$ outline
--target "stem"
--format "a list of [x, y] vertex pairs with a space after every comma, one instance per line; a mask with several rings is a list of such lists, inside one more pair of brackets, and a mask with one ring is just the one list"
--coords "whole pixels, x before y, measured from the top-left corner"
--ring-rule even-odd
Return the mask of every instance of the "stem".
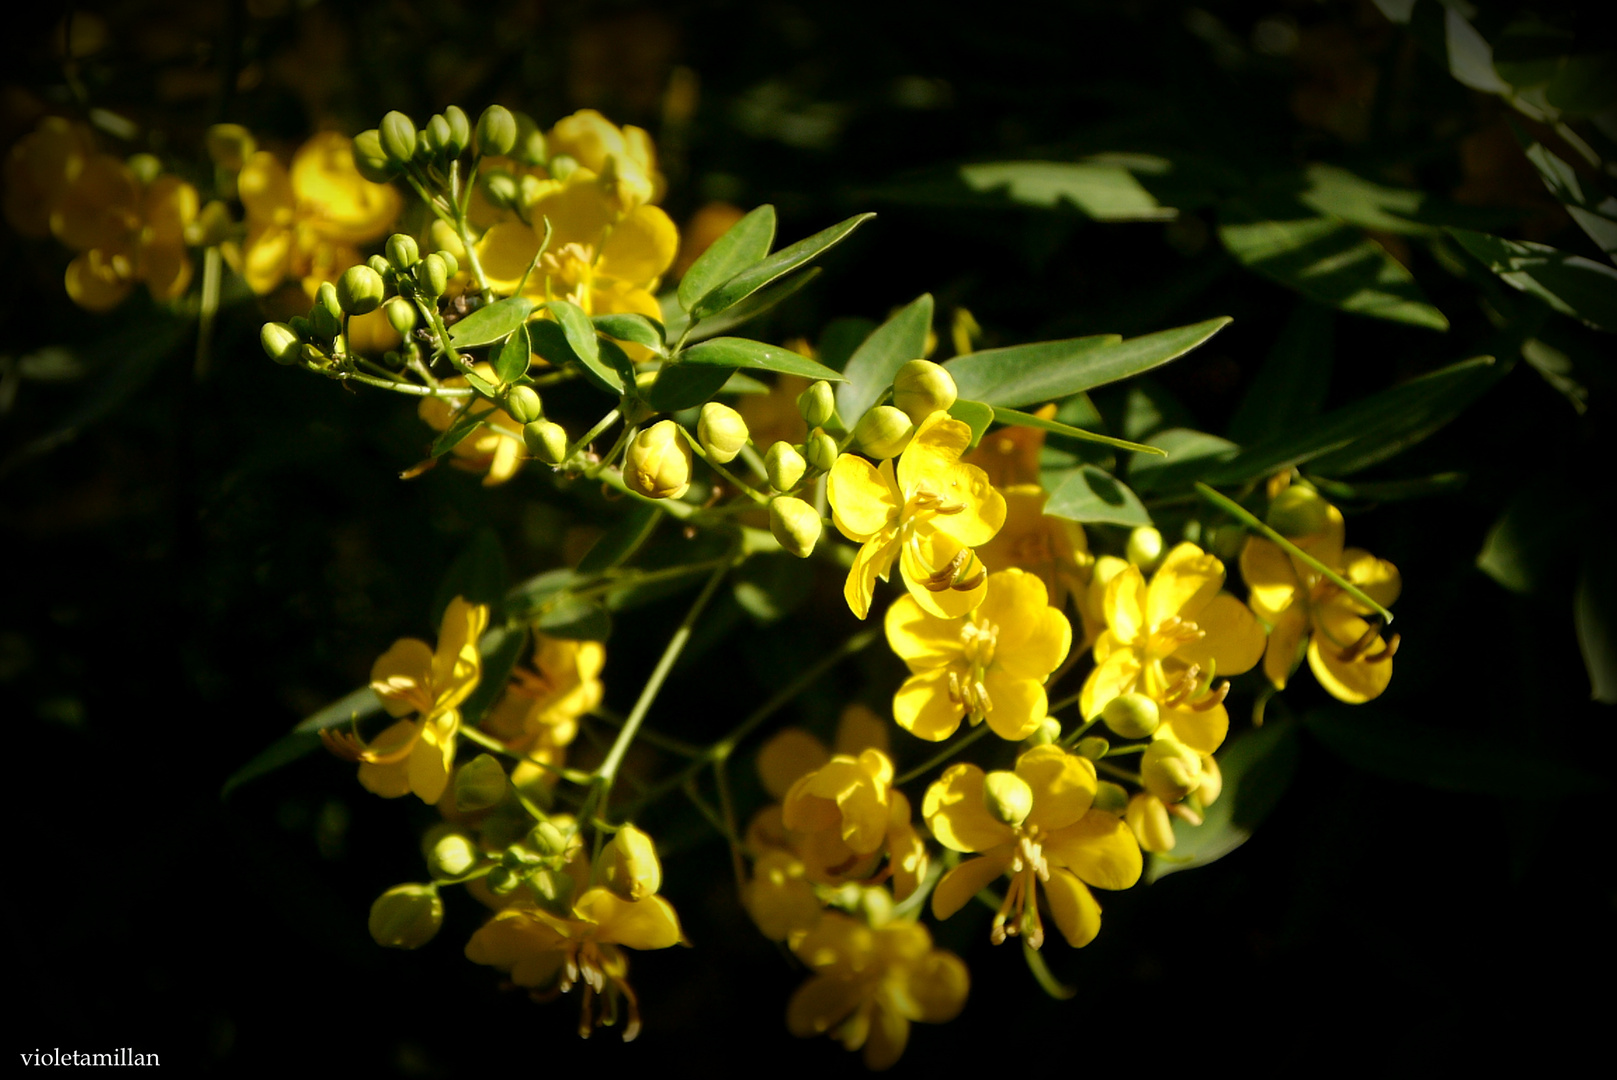
[[[703, 749], [694, 745], [670, 736], [663, 735], [648, 728], [641, 731], [640, 737], [650, 744], [688, 758], [697, 758], [703, 754]], [[621, 729], [625, 722], [623, 718], [609, 714], [597, 708], [589, 714], [617, 729]]]
[[919, 777], [958, 754], [959, 752], [988, 734], [991, 729], [984, 723], [925, 762], [909, 770], [894, 781], [895, 786], [901, 785]]
[[522, 295], [533, 272], [538, 266], [543, 255], [548, 248], [553, 234], [553, 229], [548, 216], [544, 216], [542, 220], [544, 224], [544, 235], [538, 248], [513, 295]]
[[684, 435], [688, 446], [699, 456], [717, 473], [739, 491], [751, 497], [755, 503], [766, 505], [770, 501], [769, 497], [760, 493], [750, 485], [736, 477], [722, 465], [713, 459], [692, 434], [685, 431]]
[[746, 876], [742, 853], [742, 847], [737, 830], [735, 812], [726, 771], [727, 760], [713, 761], [713, 766], [726, 838], [729, 847], [738, 896], [744, 900]]
[[352, 371], [337, 376], [342, 379], [356, 381], [366, 385], [418, 397], [467, 398], [476, 396], [476, 392], [470, 388], [450, 388], [418, 386], [412, 383], [384, 379]]
[[1141, 775], [1111, 765], [1103, 760], [1094, 762], [1094, 763], [1098, 771], [1103, 772], [1116, 778], [1128, 781], [1138, 786], [1143, 786]]
[[581, 450], [587, 447], [595, 438], [619, 419], [620, 415], [620, 409], [614, 407], [592, 428], [583, 436], [568, 446], [562, 460], [565, 462], [570, 460]]
[[222, 261], [219, 247], [214, 245], [206, 248], [203, 257], [203, 270], [199, 302], [198, 335], [195, 358], [194, 377], [199, 380], [206, 377], [211, 361], [215, 320], [220, 300], [222, 269]]

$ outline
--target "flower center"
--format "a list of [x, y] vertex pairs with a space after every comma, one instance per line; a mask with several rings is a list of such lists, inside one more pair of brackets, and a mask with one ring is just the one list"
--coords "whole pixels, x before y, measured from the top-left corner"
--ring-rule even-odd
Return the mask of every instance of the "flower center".
[[1195, 623], [1175, 615], [1168, 618], [1151, 629], [1147, 635], [1144, 652], [1147, 660], [1160, 660], [1170, 655], [1181, 646], [1202, 639], [1206, 634]]

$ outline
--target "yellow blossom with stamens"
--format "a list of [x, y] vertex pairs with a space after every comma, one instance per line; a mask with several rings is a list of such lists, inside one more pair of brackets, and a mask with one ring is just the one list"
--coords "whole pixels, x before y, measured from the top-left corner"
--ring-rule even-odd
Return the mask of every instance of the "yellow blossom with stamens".
[[921, 423], [895, 465], [889, 459], [877, 467], [853, 454], [840, 455], [829, 475], [827, 492], [836, 525], [845, 536], [862, 544], [845, 583], [844, 595], [853, 613], [863, 620], [868, 614], [877, 578], [887, 580], [896, 561], [910, 594], [924, 611], [941, 618], [960, 617], [978, 606], [986, 594], [986, 571], [972, 549], [991, 540], [1005, 522], [1006, 503], [982, 470], [959, 460], [971, 441], [970, 426], [937, 411]]
[[460, 720], [458, 707], [475, 690], [481, 669], [478, 641], [488, 623], [489, 609], [456, 596], [444, 611], [436, 651], [418, 638], [400, 639], [372, 665], [371, 686], [390, 715], [400, 718], [368, 745], [325, 728], [321, 736], [332, 751], [359, 762], [359, 781], [366, 789], [390, 799], [413, 793], [429, 804], [436, 803], [446, 788], [453, 763]]
[[605, 662], [605, 648], [600, 642], [559, 639], [535, 633], [532, 669], [516, 668], [503, 696], [490, 710], [480, 728], [525, 757], [513, 770], [512, 783], [522, 789], [533, 783], [548, 785], [565, 762], [566, 749], [577, 735], [579, 718], [599, 705], [604, 691], [599, 676]]
[[1201, 754], [1210, 754], [1221, 745], [1228, 730], [1228, 716], [1221, 702], [1229, 684], [1213, 689], [1214, 676], [1239, 674], [1253, 668], [1264, 653], [1266, 634], [1248, 607], [1221, 589], [1226, 576], [1222, 562], [1191, 543], [1180, 543], [1166, 555], [1148, 585], [1138, 567], [1130, 565], [1116, 573], [1106, 584], [1103, 603], [1107, 628], [1097, 639], [1093, 651], [1097, 664], [1083, 686], [1079, 703], [1084, 718], [1095, 718], [1113, 698], [1125, 693], [1140, 692], [1158, 703], [1162, 718], [1154, 738], [1172, 737]]
[[[1253, 611], [1272, 627], [1264, 660], [1264, 673], [1277, 688], [1284, 689], [1306, 637], [1308, 662], [1320, 684], [1338, 700], [1358, 704], [1379, 696], [1390, 682], [1393, 658], [1400, 636], [1381, 637], [1379, 620], [1372, 620], [1370, 611], [1318, 571], [1264, 538], [1250, 536], [1240, 558], [1241, 573], [1249, 588], [1249, 603]], [[1327, 506], [1324, 529], [1291, 540], [1384, 607], [1390, 607], [1401, 590], [1401, 578], [1395, 566], [1359, 548], [1344, 548], [1344, 521], [1336, 506]]]
[[[469, 400], [472, 414], [482, 418], [482, 423], [450, 450], [450, 461], [455, 467], [474, 472], [486, 470], [482, 486], [496, 486], [509, 480], [520, 468], [527, 456], [521, 425], [507, 413], [486, 399], [444, 398], [429, 396], [421, 399], [418, 409], [420, 419], [438, 432], [446, 430], [466, 415], [462, 410]], [[493, 383], [498, 381], [491, 365], [480, 361], [472, 367], [483, 378]], [[445, 388], [463, 388], [470, 385], [463, 376], [455, 376], [441, 381]]]
[[648, 132], [631, 124], [619, 128], [594, 109], [583, 109], [557, 122], [545, 140], [550, 155], [567, 154], [584, 168], [611, 181], [612, 196], [626, 209], [659, 201], [666, 185], [657, 167], [655, 146]]
[[[1014, 773], [985, 774], [976, 764], [955, 764], [927, 789], [922, 814], [939, 842], [956, 851], [981, 855], [959, 864], [939, 881], [932, 898], [933, 915], [945, 920], [1005, 873], [1012, 879], [990, 933], [995, 944], [1020, 933], [1034, 949], [1043, 945], [1043, 924], [1036, 898], [1041, 885], [1056, 926], [1073, 948], [1087, 945], [1099, 932], [1101, 909], [1088, 887], [1118, 890], [1135, 885], [1144, 867], [1139, 845], [1120, 817], [1092, 807], [1097, 785], [1096, 769], [1091, 761], [1050, 744], [1024, 752], [1017, 760]], [[1020, 802], [991, 795], [1024, 785], [1027, 793]]]
[[841, 753], [795, 781], [782, 799], [781, 814], [785, 845], [803, 861], [809, 880], [828, 885], [870, 879], [877, 874], [884, 851], [888, 856], [887, 872], [892, 876], [895, 894], [902, 900], [912, 894], [926, 872], [926, 850], [911, 821], [911, 806], [906, 796], [892, 785], [894, 772], [891, 760], [879, 749], [865, 749], [856, 756]]
[[1046, 588], [1038, 577], [1017, 568], [988, 575], [984, 601], [968, 615], [946, 620], [929, 614], [909, 595], [900, 598], [887, 610], [886, 633], [890, 645], [912, 672], [893, 699], [894, 716], [899, 725], [922, 739], [940, 741], [951, 736], [966, 718], [974, 725], [985, 721], [1000, 738], [1015, 741], [1029, 737], [1049, 712], [1044, 682], [1068, 655], [1072, 636], [1070, 624], [1062, 612], [1048, 605]]
[[1105, 624], [1099, 609], [1088, 601], [1095, 557], [1090, 553], [1083, 528], [1075, 522], [1044, 514], [1048, 493], [1034, 484], [1018, 484], [1001, 488], [1007, 507], [1006, 523], [991, 541], [976, 550], [989, 572], [1015, 567], [1031, 572], [1045, 582], [1051, 605], [1063, 611], [1071, 597], [1082, 622], [1077, 648], [1088, 648]]

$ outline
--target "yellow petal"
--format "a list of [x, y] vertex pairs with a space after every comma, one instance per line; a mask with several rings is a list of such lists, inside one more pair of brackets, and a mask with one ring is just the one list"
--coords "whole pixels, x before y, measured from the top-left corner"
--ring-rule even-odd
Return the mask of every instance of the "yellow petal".
[[677, 916], [671, 904], [661, 896], [653, 895], [635, 901], [623, 900], [604, 888], [597, 887], [586, 891], [574, 904], [574, 912], [579, 918], [597, 924], [597, 940], [642, 950], [667, 948], [679, 943], [683, 937]]
[[777, 733], [759, 750], [757, 762], [758, 771], [766, 791], [777, 800], [782, 799], [797, 780], [822, 767], [830, 759], [830, 754], [819, 740], [807, 732], [797, 728], [786, 728]]
[[934, 835], [945, 846], [960, 852], [984, 852], [1015, 840], [1014, 831], [989, 815], [984, 798], [984, 773], [978, 766], [967, 763], [953, 765], [927, 789], [923, 804], [923, 816]]
[[391, 716], [401, 717], [420, 710], [416, 702], [432, 681], [434, 657], [432, 651], [425, 642], [414, 638], [405, 638], [397, 641], [373, 664], [371, 675], [372, 686]]
[[1229, 722], [1226, 708], [1221, 704], [1202, 710], [1187, 708], [1163, 707], [1160, 714], [1161, 723], [1154, 737], [1164, 738], [1171, 737], [1201, 754], [1211, 754], [1221, 746], [1228, 733]]
[[317, 133], [301, 147], [293, 159], [290, 180], [300, 211], [310, 222], [313, 229], [323, 238], [360, 244], [380, 238], [391, 226], [402, 208], [402, 199], [391, 185], [372, 183], [360, 175], [354, 165], [351, 140], [338, 132]]
[[[1108, 654], [1087, 678], [1080, 694], [1080, 711], [1087, 720], [1097, 716], [1112, 699], [1122, 694], [1133, 692], [1139, 687], [1142, 670], [1140, 662], [1131, 649], [1119, 649]], [[1102, 634], [1102, 641], [1106, 640], [1107, 634]]]
[[934, 576], [954, 564], [964, 551], [961, 564], [969, 578], [969, 570], [973, 557], [953, 537], [938, 531], [917, 531], [916, 536], [899, 548], [900, 566], [908, 592], [924, 610], [940, 618], [951, 619], [966, 615], [980, 605], [987, 592], [986, 575], [979, 575], [976, 586], [966, 589], [950, 586], [934, 591], [927, 584]]
[[1085, 946], [1097, 936], [1100, 928], [1101, 909], [1084, 883], [1067, 870], [1056, 867], [1051, 869], [1049, 880], [1044, 883], [1045, 892], [1056, 924], [1069, 944], [1076, 948]]
[[878, 578], [885, 580], [898, 553], [898, 545], [884, 536], [879, 536], [862, 545], [857, 553], [844, 585], [844, 597], [854, 615], [862, 620], [867, 617], [873, 596], [875, 583]]
[[480, 262], [491, 285], [500, 292], [513, 291], [529, 269], [540, 242], [533, 229], [520, 221], [494, 224], [476, 245]]
[[293, 218], [295, 199], [289, 175], [274, 155], [266, 151], [260, 151], [250, 157], [237, 177], [237, 189], [249, 223], [254, 226], [279, 225], [289, 224]]
[[861, 542], [869, 541], [888, 528], [898, 518], [900, 500], [895, 490], [890, 463], [884, 462], [880, 470], [856, 455], [844, 454], [837, 458], [827, 479], [827, 496], [833, 510], [833, 520], [841, 532], [850, 539]]
[[1010, 855], [987, 856], [965, 860], [944, 875], [939, 881], [933, 892], [931, 907], [934, 917], [941, 920], [947, 919], [962, 908], [979, 892], [990, 885], [1006, 871], [1010, 864]]
[[949, 677], [953, 668], [939, 666], [912, 676], [904, 682], [894, 697], [893, 707], [895, 720], [903, 729], [920, 738], [934, 742], [946, 739], [956, 731], [966, 715], [965, 707], [949, 697]]
[[125, 299], [131, 290], [133, 284], [119, 275], [114, 265], [97, 249], [76, 256], [69, 265], [65, 275], [65, 290], [74, 303], [88, 311], [103, 312], [113, 309]]
[[1097, 776], [1093, 762], [1051, 744], [1030, 749], [1017, 759], [1015, 773], [1028, 783], [1034, 794], [1034, 802], [1026, 823], [1048, 832], [1066, 828], [1080, 820], [1089, 809], [1097, 788]]
[[655, 282], [670, 267], [678, 247], [678, 231], [665, 212], [656, 206], [644, 205], [637, 208], [615, 226], [603, 245], [595, 269], [601, 275], [643, 285]]
[[1269, 634], [1264, 656], [1264, 673], [1277, 689], [1284, 689], [1291, 674], [1299, 663], [1302, 641], [1309, 629], [1308, 618], [1300, 604], [1281, 611], [1275, 618]]
[[1135, 643], [1146, 629], [1145, 610], [1147, 591], [1144, 579], [1138, 567], [1131, 565], [1115, 575], [1105, 586], [1103, 605], [1108, 630], [1117, 643], [1127, 645]]
[[1260, 537], [1250, 537], [1244, 546], [1240, 558], [1240, 570], [1249, 590], [1249, 602], [1259, 615], [1272, 622], [1277, 615], [1295, 603], [1299, 582], [1291, 558], [1277, 545]]
[[1048, 701], [1046, 691], [1038, 680], [1017, 677], [997, 668], [992, 668], [985, 673], [983, 682], [988, 694], [990, 706], [985, 718], [990, 728], [1000, 737], [1009, 741], [1019, 741], [1031, 735], [1048, 714]]
[[963, 624], [956, 620], [944, 620], [928, 613], [909, 595], [897, 599], [889, 608], [885, 618], [886, 637], [893, 652], [906, 662], [912, 673], [924, 671], [964, 659], [961, 632]]
[[1205, 669], [1212, 665], [1218, 676], [1232, 676], [1246, 672], [1256, 665], [1263, 655], [1268, 638], [1251, 609], [1227, 593], [1217, 593], [1199, 610], [1194, 620], [1205, 635], [1199, 640], [1183, 644], [1173, 652], [1173, 660], [1199, 664]]
[[1221, 590], [1225, 575], [1223, 565], [1218, 559], [1190, 543], [1181, 543], [1171, 550], [1153, 575], [1147, 590], [1145, 612], [1146, 621], [1154, 628], [1175, 615], [1199, 622], [1198, 612]]
[[[1319, 632], [1310, 639], [1308, 650], [1309, 664], [1320, 684], [1333, 696], [1346, 703], [1359, 704], [1379, 696], [1390, 683], [1392, 664], [1390, 658], [1373, 662], [1365, 658], [1377, 654], [1386, 647], [1379, 634], [1357, 659], [1345, 660], [1341, 651]], [[1367, 622], [1338, 605], [1326, 604], [1315, 613], [1322, 631], [1329, 630], [1337, 640], [1353, 644], [1370, 628]]]
[[1372, 599], [1384, 607], [1390, 607], [1401, 592], [1401, 576], [1395, 566], [1389, 562], [1378, 559], [1362, 549], [1352, 548], [1343, 552], [1342, 574], [1345, 578], [1364, 592]]
[[824, 1034], [843, 1022], [864, 1000], [865, 988], [862, 982], [829, 974], [820, 974], [811, 978], [794, 992], [788, 1004], [787, 1015], [788, 1030], [797, 1037], [811, 1037]]
[[962, 1009], [969, 991], [969, 973], [965, 964], [950, 951], [932, 950], [915, 964], [906, 985], [920, 1014], [911, 1018], [931, 1023], [942, 1023], [954, 1019]]
[[595, 248], [600, 245], [616, 214], [608, 195], [600, 189], [597, 175], [585, 167], [576, 171], [562, 184], [546, 191], [530, 208], [529, 219], [536, 222], [548, 217], [553, 229], [551, 251], [560, 251], [566, 244], [575, 243]]
[[1113, 814], [1092, 809], [1073, 825], [1047, 837], [1044, 844], [1044, 851], [1053, 862], [1069, 869], [1087, 884], [1112, 890], [1126, 889], [1138, 882], [1143, 866], [1143, 860], [1138, 842], [1123, 820]]
[[1032, 620], [1033, 628], [1019, 646], [1009, 647], [1002, 636], [995, 662], [1011, 673], [1043, 682], [1067, 657], [1072, 645], [1072, 627], [1067, 617], [1054, 607], [1045, 607]]

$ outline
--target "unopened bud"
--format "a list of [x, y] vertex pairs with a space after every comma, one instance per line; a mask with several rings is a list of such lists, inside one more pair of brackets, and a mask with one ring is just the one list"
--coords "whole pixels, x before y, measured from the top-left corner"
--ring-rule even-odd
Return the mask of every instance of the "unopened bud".
[[162, 173], [162, 163], [155, 155], [144, 153], [133, 154], [125, 163], [141, 185], [149, 185]]
[[525, 385], [512, 387], [507, 393], [504, 404], [504, 411], [519, 423], [526, 425], [543, 418], [542, 401], [540, 395], [530, 387]]
[[564, 459], [568, 444], [568, 438], [565, 430], [558, 424], [550, 421], [538, 420], [525, 425], [523, 431], [524, 442], [531, 454], [542, 462], [554, 465], [560, 464]]
[[835, 395], [829, 382], [822, 380], [813, 383], [797, 397], [796, 402], [799, 413], [810, 428], [823, 427], [835, 413]]
[[578, 161], [570, 155], [564, 154], [557, 154], [546, 161], [546, 166], [553, 179], [564, 182], [580, 167]]
[[807, 558], [812, 552], [822, 532], [823, 524], [821, 517], [808, 503], [794, 497], [781, 495], [774, 498], [769, 505], [769, 517], [771, 533], [786, 551], [800, 558]]
[[1106, 726], [1115, 734], [1124, 739], [1141, 739], [1149, 737], [1156, 731], [1160, 723], [1160, 710], [1156, 702], [1148, 696], [1137, 693], [1127, 693], [1116, 697], [1106, 704], [1101, 714]]
[[271, 322], [262, 326], [260, 338], [261, 345], [270, 359], [281, 365], [291, 365], [298, 361], [303, 339], [293, 327], [285, 323]]
[[314, 328], [307, 317], [294, 315], [289, 318], [288, 323], [291, 329], [305, 341], [312, 339], [314, 335]]
[[862, 452], [877, 460], [892, 458], [902, 453], [913, 435], [915, 428], [908, 415], [901, 410], [892, 406], [876, 406], [868, 411], [856, 424], [854, 434], [857, 443]]
[[1222, 772], [1213, 756], [1204, 754], [1201, 758], [1202, 771], [1200, 783], [1194, 793], [1197, 799], [1203, 807], [1211, 806], [1218, 798], [1222, 791]]
[[403, 165], [411, 161], [416, 154], [417, 140], [416, 128], [408, 116], [398, 111], [390, 111], [384, 117], [378, 129], [380, 146], [388, 160], [397, 165]]
[[984, 780], [983, 796], [985, 805], [990, 815], [1000, 822], [1013, 827], [1019, 826], [1025, 820], [1033, 806], [1033, 793], [1029, 784], [1014, 772], [1004, 771], [989, 772]]
[[521, 205], [519, 201], [520, 197], [518, 182], [512, 174], [504, 170], [495, 169], [489, 172], [484, 179], [484, 191], [490, 202], [500, 209], [514, 209]]
[[479, 862], [480, 854], [474, 841], [467, 833], [458, 829], [450, 829], [441, 833], [432, 844], [427, 853], [427, 863], [429, 871], [435, 879], [456, 879], [469, 872]]
[[385, 249], [387, 260], [395, 270], [405, 270], [416, 264], [420, 260], [419, 246], [414, 238], [408, 234], [396, 233], [389, 237], [385, 245]]
[[1110, 748], [1109, 741], [1102, 736], [1088, 736], [1079, 740], [1075, 748], [1078, 754], [1093, 761], [1105, 757]]
[[418, 315], [415, 305], [401, 297], [395, 296], [384, 303], [383, 308], [389, 323], [401, 337], [407, 337], [418, 323]]
[[1142, 781], [1147, 790], [1165, 803], [1175, 803], [1186, 797], [1200, 785], [1202, 768], [1200, 755], [1172, 738], [1159, 738], [1151, 743], [1142, 754], [1140, 768]]
[[447, 287], [449, 276], [447, 265], [441, 256], [435, 253], [425, 257], [415, 265], [412, 272], [417, 286], [426, 296], [435, 298], [443, 294]]
[[837, 441], [821, 428], [816, 428], [811, 431], [804, 445], [804, 457], [813, 468], [823, 472], [829, 472], [834, 465], [838, 455]]
[[954, 404], [958, 395], [956, 384], [948, 372], [941, 365], [922, 359], [907, 361], [894, 377], [892, 401], [894, 406], [906, 413], [917, 425], [933, 412], [947, 409]]
[[1156, 796], [1146, 793], [1138, 793], [1129, 800], [1125, 814], [1125, 819], [1141, 848], [1146, 851], [1156, 853], [1171, 851], [1175, 846], [1176, 840], [1166, 805]]
[[342, 330], [340, 319], [322, 304], [317, 303], [310, 311], [308, 318], [310, 329], [310, 337], [318, 341], [331, 342]]
[[386, 281], [394, 274], [394, 268], [384, 255], [372, 255], [367, 259], [365, 264], [375, 271]]
[[371, 906], [368, 925], [371, 935], [378, 944], [387, 947], [413, 949], [426, 944], [436, 934], [443, 921], [443, 906], [435, 885], [407, 884], [396, 886], [383, 894]]
[[526, 883], [530, 891], [541, 906], [553, 911], [559, 911], [571, 897], [572, 887], [572, 879], [567, 875], [549, 868], [540, 868], [527, 875]]
[[549, 857], [561, 857], [565, 855], [568, 847], [568, 836], [552, 822], [547, 820], [540, 822], [531, 829], [528, 835], [528, 844], [542, 855]]
[[1323, 531], [1329, 522], [1329, 504], [1316, 490], [1299, 484], [1292, 484], [1279, 492], [1270, 502], [1265, 519], [1267, 524], [1277, 532], [1286, 537], [1304, 536]]
[[680, 497], [688, 489], [692, 468], [691, 452], [677, 424], [670, 420], [664, 420], [640, 432], [631, 443], [625, 455], [623, 477], [629, 489], [645, 497], [656, 499]]
[[1030, 748], [1054, 743], [1060, 739], [1061, 731], [1060, 721], [1053, 717], [1047, 715], [1029, 736], [1023, 741], [1023, 745]]
[[346, 269], [337, 282], [336, 297], [343, 311], [354, 316], [366, 315], [376, 310], [382, 303], [385, 297], [385, 287], [382, 277], [367, 265], [357, 265]]
[[478, 155], [501, 156], [509, 154], [515, 145], [518, 134], [517, 120], [508, 109], [498, 104], [489, 106], [481, 115], [476, 128], [476, 151]]
[[510, 892], [522, 883], [523, 878], [520, 873], [502, 865], [494, 867], [484, 879], [490, 890], [497, 895], [504, 895]]
[[1140, 526], [1132, 530], [1126, 545], [1125, 555], [1129, 562], [1139, 567], [1144, 572], [1148, 572], [1156, 566], [1163, 554], [1163, 538], [1158, 530], [1149, 526]]
[[632, 824], [627, 824], [620, 828], [602, 854], [601, 877], [606, 887], [625, 900], [638, 900], [658, 892], [661, 882], [661, 870], [653, 842], [647, 835]]
[[372, 129], [360, 133], [353, 139], [353, 157], [356, 169], [362, 177], [373, 183], [387, 183], [397, 174], [398, 168], [383, 149], [379, 131]]
[[329, 359], [325, 353], [311, 344], [305, 344], [301, 347], [299, 355], [302, 362], [315, 367], [326, 367]]
[[493, 806], [503, 800], [506, 791], [507, 779], [504, 769], [496, 758], [484, 752], [456, 770], [454, 781], [455, 805], [459, 811], [473, 812]]
[[444, 118], [447, 122], [449, 131], [448, 137], [444, 142], [445, 148], [450, 157], [458, 157], [471, 143], [471, 127], [467, 114], [458, 105], [451, 105], [445, 108]]
[[460, 268], [458, 258], [453, 251], [442, 248], [434, 253], [443, 263], [450, 279], [455, 277]]
[[750, 438], [750, 433], [744, 420], [737, 411], [719, 402], [708, 402], [702, 406], [697, 428], [698, 439], [705, 452], [716, 462], [724, 465], [734, 459]]
[[449, 122], [442, 114], [434, 114], [420, 134], [420, 140], [429, 153], [455, 156], [450, 148], [453, 136]]
[[509, 152], [511, 157], [519, 163], [531, 166], [544, 165], [547, 155], [547, 149], [545, 137], [531, 117], [525, 113], [518, 112], [514, 114], [517, 129], [516, 138]]
[[336, 288], [333, 283], [327, 281], [321, 283], [317, 290], [316, 303], [324, 308], [332, 315], [340, 318], [343, 312]]
[[1096, 793], [1092, 804], [1093, 808], [1121, 816], [1125, 812], [1129, 799], [1128, 792], [1120, 785], [1110, 781], [1098, 780], [1096, 787]]
[[775, 441], [765, 454], [765, 467], [766, 475], [772, 487], [781, 492], [791, 491], [800, 482], [806, 470], [806, 461], [794, 446], [783, 441]]
[[248, 129], [239, 124], [214, 124], [208, 129], [205, 139], [208, 155], [215, 165], [230, 172], [239, 171], [256, 150], [256, 141]]

